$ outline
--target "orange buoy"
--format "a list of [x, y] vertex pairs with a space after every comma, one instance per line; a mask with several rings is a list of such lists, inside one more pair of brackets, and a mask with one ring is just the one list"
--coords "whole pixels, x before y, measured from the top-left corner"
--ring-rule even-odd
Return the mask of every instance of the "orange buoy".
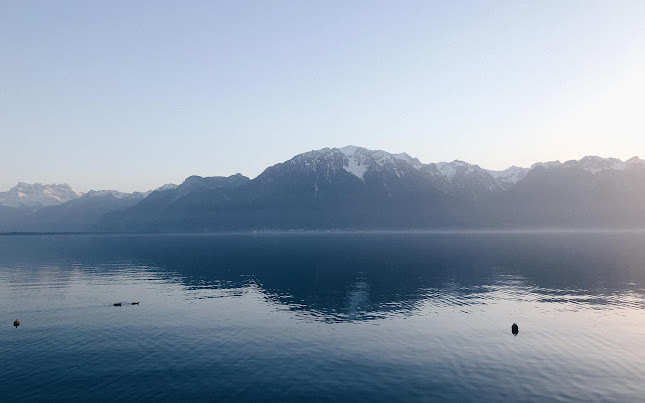
[[16, 319], [13, 323], [13, 325], [17, 328], [20, 324], [20, 323], [19, 319]]

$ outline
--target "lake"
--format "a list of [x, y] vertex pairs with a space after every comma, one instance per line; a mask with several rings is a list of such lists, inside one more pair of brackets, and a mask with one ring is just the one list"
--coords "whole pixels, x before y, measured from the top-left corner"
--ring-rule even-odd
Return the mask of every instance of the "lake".
[[[191, 235], [44, 235], [0, 236], [0, 394], [3, 400], [282, 400], [479, 401], [557, 400], [568, 401], [637, 401], [645, 394], [645, 233], [609, 232], [403, 233], [246, 233]], [[510, 332], [514, 321], [520, 326], [517, 337]], [[12, 324], [17, 317], [22, 322], [17, 329]]]

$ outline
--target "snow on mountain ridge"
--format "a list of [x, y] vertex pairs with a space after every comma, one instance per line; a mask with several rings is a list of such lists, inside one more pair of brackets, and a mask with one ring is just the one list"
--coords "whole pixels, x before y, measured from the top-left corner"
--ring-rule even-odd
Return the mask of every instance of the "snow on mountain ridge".
[[416, 169], [420, 169], [421, 164], [418, 159], [412, 157], [406, 153], [404, 152], [405, 153], [393, 154], [392, 155], [393, 157], [403, 161], [410, 162], [416, 168], [415, 164], [420, 166]]
[[68, 184], [39, 184], [41, 183], [30, 184], [23, 182], [19, 182], [16, 186], [5, 192], [0, 192], [0, 204], [9, 207], [42, 207], [60, 204], [80, 197], [84, 193], [73, 190]]
[[558, 160], [555, 161], [541, 162], [534, 163], [530, 168], [524, 168], [513, 166], [501, 171], [486, 170], [492, 176], [502, 188], [507, 189], [521, 180], [532, 170], [538, 167], [542, 167], [548, 169], [560, 167], [573, 168], [580, 168], [592, 174], [609, 171], [622, 171], [632, 166], [645, 165], [645, 161], [637, 157], [633, 157], [625, 161], [615, 158], [606, 158], [595, 156], [586, 156], [578, 160], [570, 160], [562, 163]]
[[[450, 162], [439, 162], [434, 164], [441, 175], [449, 182], [453, 182], [456, 177], [478, 177], [483, 178], [488, 176], [489, 172], [478, 165], [468, 163], [461, 160], [457, 160]], [[486, 179], [490, 181], [490, 178]]]
[[630, 166], [639, 165], [645, 165], [645, 161], [637, 157], [633, 157], [625, 161], [623, 161], [617, 158], [607, 158], [596, 156], [586, 156], [578, 160], [570, 160], [563, 163], [559, 161], [541, 162], [536, 163], [531, 166], [531, 170], [539, 166], [546, 168], [561, 167], [576, 168], [580, 168], [590, 173], [594, 174], [606, 171], [620, 171], [625, 169]]
[[[606, 158], [595, 156], [585, 156], [579, 160], [538, 162], [527, 168], [512, 166], [501, 171], [483, 169], [478, 166], [459, 160], [425, 164], [405, 153], [392, 154], [381, 150], [371, 150], [361, 147], [349, 145], [341, 148], [325, 148], [300, 154], [285, 163], [298, 169], [314, 170], [315, 177], [330, 179], [332, 175], [343, 169], [363, 181], [367, 172], [382, 172], [386, 170], [400, 176], [410, 174], [411, 169], [419, 170], [421, 174], [436, 178], [440, 182], [445, 181], [445, 189], [449, 190], [463, 186], [479, 186], [491, 190], [508, 189], [525, 178], [528, 172], [538, 167], [549, 169], [559, 167], [582, 169], [594, 175], [602, 172], [619, 171], [634, 167], [645, 166], [645, 161], [635, 156], [625, 161], [615, 158]], [[20, 182], [7, 192], [0, 192], [0, 205], [11, 207], [41, 207], [60, 204], [81, 197], [85, 193], [74, 190], [67, 184], [52, 184], [48, 185]], [[113, 190], [88, 191], [87, 197], [113, 196], [117, 198], [134, 197], [146, 197], [150, 192], [125, 193]], [[166, 184], [154, 190], [160, 191], [177, 188], [175, 184]]]
[[350, 145], [337, 149], [344, 155], [347, 160], [344, 164], [343, 169], [364, 181], [364, 176], [373, 160], [378, 165], [378, 168], [382, 168], [388, 164], [392, 165], [395, 172], [399, 177], [403, 172], [398, 168], [400, 163], [406, 164], [417, 170], [421, 169], [423, 165], [418, 159], [410, 157], [407, 153], [391, 154], [385, 151], [379, 150], [370, 150], [365, 148]]
[[551, 168], [556, 167], [562, 166], [562, 163], [558, 160], [554, 160], [556, 161], [538, 162], [533, 164], [528, 170], [532, 170], [537, 167]]
[[347, 160], [343, 167], [343, 169], [364, 181], [364, 175], [367, 171], [367, 166], [365, 162], [364, 158], [357, 158], [356, 153], [360, 147], [352, 146], [347, 146], [338, 149], [343, 153]]
[[578, 167], [593, 174], [608, 170], [624, 170], [628, 164], [616, 158], [604, 158], [596, 156], [586, 156], [577, 161], [573, 160], [568, 161], [563, 164], [566, 167]]
[[443, 177], [449, 182], [451, 182], [457, 174], [459, 170], [460, 171], [466, 174], [470, 174], [474, 172], [474, 166], [460, 160], [456, 160], [451, 162], [439, 162], [435, 164], [437, 168]]
[[496, 179], [501, 178], [506, 178], [519, 179], [522, 175], [524, 173], [528, 172], [529, 168], [518, 167], [514, 165], [506, 169], [500, 171], [490, 170], [485, 170], [492, 176]]
[[529, 168], [525, 168], [514, 166], [513, 166], [501, 171], [486, 170], [503, 189], [507, 189], [514, 185], [521, 180], [525, 178], [529, 171]]
[[[596, 173], [608, 170], [622, 170], [629, 166], [636, 165], [645, 165], [645, 161], [636, 157], [624, 162], [615, 158], [605, 158], [590, 156], [585, 157], [578, 161], [573, 160], [562, 163], [558, 161], [537, 162], [529, 168], [513, 166], [500, 171], [483, 169], [477, 165], [460, 160], [455, 160], [451, 162], [439, 162], [432, 164], [425, 164], [405, 153], [392, 154], [381, 150], [372, 150], [357, 146], [350, 145], [339, 148], [325, 148], [300, 154], [292, 159], [291, 163], [301, 162], [307, 167], [314, 166], [318, 169], [324, 166], [319, 164], [324, 160], [334, 172], [338, 169], [338, 165], [329, 162], [335, 159], [338, 151], [344, 158], [342, 169], [364, 181], [366, 173], [371, 170], [381, 171], [387, 166], [395, 172], [397, 176], [404, 175], [408, 166], [417, 170], [426, 168], [430, 175], [439, 176], [449, 183], [453, 182], [458, 175], [461, 182], [463, 178], [470, 177], [470, 181], [479, 181], [491, 190], [507, 189], [526, 177], [529, 171], [538, 167], [550, 168], [559, 167], [579, 167], [591, 173]], [[492, 176], [494, 183], [490, 180]]]
[[163, 191], [176, 189], [178, 186], [178, 185], [171, 183], [167, 183], [169, 184], [165, 184], [155, 189], [155, 191]]

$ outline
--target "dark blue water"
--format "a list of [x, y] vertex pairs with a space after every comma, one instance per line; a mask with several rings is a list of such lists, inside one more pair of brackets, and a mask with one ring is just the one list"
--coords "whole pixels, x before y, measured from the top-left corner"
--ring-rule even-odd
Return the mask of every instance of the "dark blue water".
[[[645, 395], [645, 233], [595, 233], [416, 234], [245, 234], [178, 236], [0, 236], [0, 399], [109, 400], [392, 400], [515, 401], [519, 400], [636, 401]], [[519, 336], [511, 335], [511, 323], [519, 324]], [[16, 330], [11, 323], [18, 317], [22, 323]]]

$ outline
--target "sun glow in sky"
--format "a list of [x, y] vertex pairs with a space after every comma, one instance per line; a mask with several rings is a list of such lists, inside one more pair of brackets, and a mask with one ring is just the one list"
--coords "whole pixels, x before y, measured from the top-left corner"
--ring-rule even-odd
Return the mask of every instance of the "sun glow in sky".
[[0, 1], [0, 191], [21, 182], [68, 183], [78, 189], [146, 190], [196, 174], [206, 176], [240, 173], [253, 177], [266, 167], [304, 151], [351, 144], [394, 152], [407, 152], [425, 163], [461, 159], [493, 170], [513, 165], [528, 166], [536, 161], [578, 159], [585, 155], [625, 158], [645, 154], [645, 1], [440, 2], [441, 1], [246, 1], [234, 2], [192, 1], [30, 2]]

